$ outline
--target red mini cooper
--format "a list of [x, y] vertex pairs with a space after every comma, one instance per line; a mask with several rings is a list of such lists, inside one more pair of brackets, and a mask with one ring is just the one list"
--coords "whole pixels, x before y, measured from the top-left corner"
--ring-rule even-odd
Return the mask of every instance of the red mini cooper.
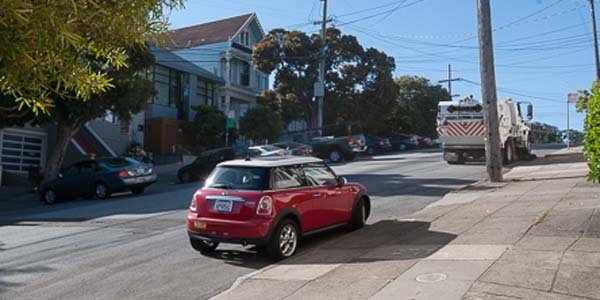
[[296, 252], [301, 238], [307, 235], [340, 226], [356, 229], [363, 227], [370, 212], [370, 200], [365, 187], [357, 183], [348, 183], [344, 177], [338, 177], [322, 160], [311, 157], [273, 157], [229, 161], [219, 164], [207, 179], [204, 186], [194, 194], [187, 218], [187, 227], [191, 245], [196, 250], [204, 254], [214, 251], [221, 242], [225, 243], [252, 244], [265, 249], [273, 258], [282, 259], [292, 256]]

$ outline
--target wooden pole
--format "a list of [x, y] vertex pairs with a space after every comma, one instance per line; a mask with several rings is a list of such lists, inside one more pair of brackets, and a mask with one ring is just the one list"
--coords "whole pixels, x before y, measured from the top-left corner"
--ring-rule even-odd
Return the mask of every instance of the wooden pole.
[[500, 182], [503, 180], [502, 171], [502, 155], [499, 132], [499, 124], [495, 75], [492, 31], [491, 24], [491, 12], [489, 0], [477, 0], [479, 41], [480, 59], [482, 99], [484, 112], [484, 119], [486, 131], [486, 166], [489, 179], [492, 182]]

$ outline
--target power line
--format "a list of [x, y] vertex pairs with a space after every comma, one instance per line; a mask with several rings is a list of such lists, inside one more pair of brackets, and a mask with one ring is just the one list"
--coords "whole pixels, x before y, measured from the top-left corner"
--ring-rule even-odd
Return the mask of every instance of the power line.
[[[411, 6], [424, 1], [426, 0], [417, 0], [410, 3], [402, 5], [402, 4], [391, 9], [381, 12], [370, 15], [353, 20], [352, 21], [344, 22], [340, 24], [336, 24], [338, 27], [347, 25], [355, 23], [374, 18], [391, 13], [395, 12], [399, 9]], [[402, 0], [401, 2], [405, 2], [406, 1]]]

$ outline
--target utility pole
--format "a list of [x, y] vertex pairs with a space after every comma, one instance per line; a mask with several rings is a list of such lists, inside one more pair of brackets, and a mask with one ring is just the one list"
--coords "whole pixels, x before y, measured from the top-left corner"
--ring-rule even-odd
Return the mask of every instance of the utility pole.
[[491, 22], [491, 12], [489, 0], [477, 0], [479, 41], [482, 98], [484, 113], [484, 118], [486, 133], [486, 165], [488, 176], [491, 182], [500, 182], [503, 180], [502, 171], [502, 156], [499, 133], [499, 123], [497, 107], [497, 96], [495, 76], [495, 71]]
[[317, 126], [319, 130], [320, 135], [322, 134], [323, 120], [323, 109], [325, 93], [325, 85], [326, 51], [327, 45], [326, 38], [326, 34], [327, 24], [333, 20], [327, 18], [327, 0], [321, 0], [323, 3], [323, 16], [322, 21], [313, 23], [316, 25], [321, 25], [321, 39], [322, 43], [320, 51], [320, 58], [319, 75], [318, 82], [315, 83], [314, 88], [314, 95], [317, 99]]
[[593, 30], [594, 46], [595, 53], [596, 73], [597, 77], [596, 78], [597, 81], [600, 80], [600, 59], [598, 41], [597, 32], [597, 28], [595, 12], [595, 7], [594, 0], [589, 0], [590, 4], [590, 9], [591, 13]]
[[452, 82], [455, 81], [461, 81], [464, 79], [460, 78], [452, 78], [452, 73], [451, 64], [448, 64], [448, 79], [446, 80], [441, 80], [437, 82], [440, 83], [448, 83], [449, 100], [451, 101], [453, 100], [453, 96], [459, 96], [457, 95], [453, 95], [452, 92]]

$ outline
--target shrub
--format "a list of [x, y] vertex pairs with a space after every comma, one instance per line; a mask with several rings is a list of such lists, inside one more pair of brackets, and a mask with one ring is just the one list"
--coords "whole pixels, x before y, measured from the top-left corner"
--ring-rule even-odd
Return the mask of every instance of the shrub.
[[595, 182], [600, 180], [600, 85], [597, 81], [592, 88], [592, 94], [587, 105], [587, 114], [585, 120], [585, 134], [584, 153], [587, 160], [589, 169], [588, 180]]

